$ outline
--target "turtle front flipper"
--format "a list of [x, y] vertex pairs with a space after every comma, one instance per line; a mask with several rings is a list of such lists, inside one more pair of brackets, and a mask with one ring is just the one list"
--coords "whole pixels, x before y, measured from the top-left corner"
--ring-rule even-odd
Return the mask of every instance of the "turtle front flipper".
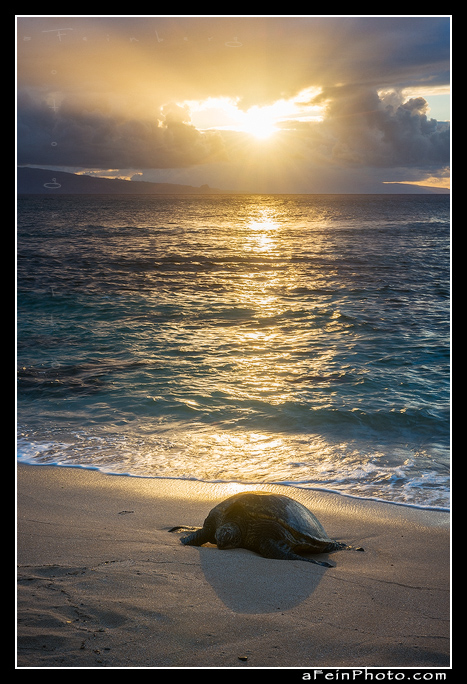
[[169, 529], [168, 531], [173, 533], [178, 532], [194, 532], [200, 529], [199, 527], [180, 525], [182, 526], [176, 526]]
[[202, 528], [200, 528], [193, 532], [193, 533], [181, 538], [181, 543], [185, 545], [200, 546], [210, 542], [215, 543], [211, 529], [205, 526]]
[[259, 552], [265, 558], [289, 560], [298, 560], [313, 563], [325, 567], [333, 567], [331, 564], [325, 561], [320, 561], [294, 553], [287, 544], [274, 540], [263, 540], [260, 545]]
[[180, 538], [181, 543], [185, 545], [189, 545], [200, 546], [208, 541], [205, 537], [205, 529], [203, 528], [188, 526], [176, 526], [169, 529], [169, 532], [177, 533], [184, 532], [189, 532], [190, 534]]

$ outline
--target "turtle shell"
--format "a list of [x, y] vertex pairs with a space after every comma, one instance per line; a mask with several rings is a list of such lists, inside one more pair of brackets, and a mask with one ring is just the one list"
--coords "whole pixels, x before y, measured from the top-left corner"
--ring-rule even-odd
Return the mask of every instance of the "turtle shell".
[[284, 495], [258, 492], [247, 492], [233, 495], [216, 506], [207, 518], [213, 516], [216, 528], [228, 522], [239, 522], [243, 528], [251, 524], [261, 527], [261, 521], [277, 522], [282, 528], [287, 537], [296, 544], [309, 544], [315, 542], [329, 544], [333, 542], [328, 536], [316, 516], [301, 503]]

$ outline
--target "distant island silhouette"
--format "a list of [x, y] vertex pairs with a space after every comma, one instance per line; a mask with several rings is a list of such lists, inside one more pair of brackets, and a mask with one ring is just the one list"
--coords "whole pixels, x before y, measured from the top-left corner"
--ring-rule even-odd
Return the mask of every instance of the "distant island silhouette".
[[17, 194], [140, 194], [144, 195], [167, 194], [233, 194], [228, 191], [212, 188], [207, 183], [199, 187], [169, 183], [157, 183], [145, 181], [135, 181], [94, 177], [66, 172], [27, 167], [17, 167]]
[[[236, 191], [213, 188], [205, 183], [199, 187], [179, 184], [104, 178], [46, 169], [29, 167], [17, 167], [17, 194], [104, 194], [127, 195], [160, 195], [165, 194], [188, 195], [231, 195], [258, 194], [252, 191]], [[372, 191], [364, 190], [360, 193], [341, 193], [334, 191], [327, 194], [450, 194], [450, 189], [412, 185], [402, 183], [382, 183]], [[273, 193], [259, 193], [260, 194], [279, 194]], [[311, 192], [305, 194], [316, 194]]]

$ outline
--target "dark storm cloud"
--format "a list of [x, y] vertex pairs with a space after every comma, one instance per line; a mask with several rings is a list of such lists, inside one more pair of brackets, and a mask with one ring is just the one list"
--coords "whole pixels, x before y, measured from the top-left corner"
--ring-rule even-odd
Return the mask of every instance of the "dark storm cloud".
[[18, 164], [72, 166], [98, 168], [159, 168], [182, 167], [216, 161], [223, 158], [223, 142], [216, 132], [202, 133], [185, 121], [177, 110], [182, 109], [175, 105], [166, 107], [158, 118], [146, 119], [131, 117], [124, 117], [120, 114], [107, 111], [96, 102], [94, 107], [88, 109], [71, 106], [65, 98], [58, 112], [52, 116], [45, 103], [34, 101], [27, 93], [19, 96], [18, 119]]

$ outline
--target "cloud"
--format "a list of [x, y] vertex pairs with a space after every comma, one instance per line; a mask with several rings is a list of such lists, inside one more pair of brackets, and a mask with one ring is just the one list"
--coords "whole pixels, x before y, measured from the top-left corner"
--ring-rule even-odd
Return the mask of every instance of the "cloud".
[[[69, 17], [65, 19], [50, 17], [26, 17], [18, 19], [18, 71], [21, 84], [31, 86], [45, 83], [49, 65], [62, 85], [110, 93], [124, 90], [132, 96], [131, 106], [147, 107], [154, 93], [163, 102], [222, 96], [241, 99], [245, 108], [267, 104], [283, 97], [290, 97], [312, 85], [330, 87], [338, 83], [400, 88], [406, 85], [447, 83], [450, 56], [449, 41], [450, 22], [448, 17], [246, 17]], [[64, 23], [72, 28], [59, 32]]]
[[345, 164], [380, 167], [433, 165], [441, 168], [449, 164], [450, 154], [450, 134], [448, 125], [439, 123], [427, 117], [428, 103], [423, 97], [410, 98], [407, 102], [399, 91], [390, 91], [380, 94], [373, 89], [353, 86], [326, 89], [316, 98], [317, 102], [325, 100], [328, 104], [326, 115], [320, 128], [321, 146], [326, 148], [330, 157]]

